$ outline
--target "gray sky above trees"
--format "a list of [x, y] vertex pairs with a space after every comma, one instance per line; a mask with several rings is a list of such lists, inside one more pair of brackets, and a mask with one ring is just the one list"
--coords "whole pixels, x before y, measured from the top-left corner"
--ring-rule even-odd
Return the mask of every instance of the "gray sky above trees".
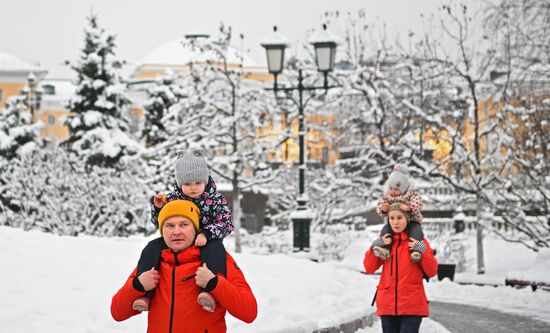
[[421, 14], [436, 14], [442, 0], [423, 0], [419, 1], [401, 0], [285, 0], [269, 1], [247, 0], [214, 0], [192, 1], [160, 0], [154, 1], [116, 0], [20, 0], [16, 1], [3, 1], [0, 31], [4, 31], [0, 50], [33, 62], [38, 62], [49, 71], [49, 78], [71, 77], [73, 72], [61, 64], [65, 60], [75, 60], [83, 44], [83, 29], [88, 15], [93, 12], [99, 16], [99, 24], [117, 37], [117, 55], [130, 63], [139, 61], [150, 51], [166, 41], [180, 37], [187, 32], [206, 32], [212, 34], [216, 32], [220, 22], [233, 26], [234, 34], [244, 33], [244, 45], [236, 45], [250, 51], [250, 57], [261, 63], [265, 63], [264, 51], [259, 44], [260, 39], [271, 31], [273, 25], [278, 25], [280, 30], [293, 42], [305, 40], [305, 30], [318, 27], [323, 13], [328, 10], [338, 10], [343, 13], [352, 12], [364, 8], [369, 21], [383, 20], [391, 37], [398, 35], [406, 36], [409, 30], [422, 32]]

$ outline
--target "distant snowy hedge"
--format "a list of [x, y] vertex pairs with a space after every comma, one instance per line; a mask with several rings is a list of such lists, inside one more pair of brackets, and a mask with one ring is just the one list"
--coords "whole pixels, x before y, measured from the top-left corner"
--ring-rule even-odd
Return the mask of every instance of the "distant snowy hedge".
[[82, 163], [71, 161], [62, 149], [51, 152], [44, 152], [11, 160], [9, 164], [0, 162], [0, 224], [28, 229], [39, 229], [43, 231], [63, 235], [74, 235], [85, 234], [103, 236], [125, 236], [152, 229], [148, 220], [148, 192], [142, 180], [144, 179], [143, 171], [139, 166], [130, 163], [123, 169], [119, 170], [94, 167], [84, 167]]

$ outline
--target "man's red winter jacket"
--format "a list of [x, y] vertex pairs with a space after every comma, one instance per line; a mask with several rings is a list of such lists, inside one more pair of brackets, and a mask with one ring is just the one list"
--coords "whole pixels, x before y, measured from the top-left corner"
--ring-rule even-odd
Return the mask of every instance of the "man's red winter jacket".
[[[169, 249], [163, 250], [162, 255], [161, 266], [159, 270], [160, 280], [150, 304], [150, 310], [148, 314], [148, 333], [166, 332], [211, 333], [226, 332], [225, 314], [226, 310], [235, 317], [247, 323], [253, 322], [257, 315], [257, 305], [256, 300], [240, 269], [231, 256], [227, 253], [227, 278], [218, 275], [218, 282], [215, 288], [211, 293], [218, 302], [216, 309], [213, 313], [205, 311], [197, 302], [197, 297], [200, 291], [195, 282], [194, 275], [200, 264], [200, 251], [197, 247], [193, 246], [175, 254]], [[112, 297], [111, 312], [113, 318], [119, 322], [141, 313], [132, 309], [132, 304], [135, 299], [145, 294], [133, 288], [132, 281], [136, 274], [136, 269], [127, 280], [124, 286]]]
[[364, 266], [367, 273], [372, 274], [381, 266], [383, 266], [379, 284], [377, 287], [376, 302], [377, 308], [376, 314], [379, 316], [386, 315], [404, 315], [429, 316], [429, 307], [423, 284], [423, 272], [430, 277], [436, 276], [438, 265], [429, 243], [424, 239], [427, 249], [422, 255], [422, 261], [417, 264], [412, 262], [408, 245], [409, 238], [405, 232], [393, 235], [393, 241], [389, 259], [385, 261], [375, 256], [371, 248], [366, 252], [364, 260]]

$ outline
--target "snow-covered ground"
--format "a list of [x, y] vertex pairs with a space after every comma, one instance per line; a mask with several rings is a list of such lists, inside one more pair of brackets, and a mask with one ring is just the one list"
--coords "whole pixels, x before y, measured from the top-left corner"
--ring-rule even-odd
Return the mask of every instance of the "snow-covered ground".
[[[62, 332], [144, 332], [146, 328], [146, 315], [140, 315], [121, 323], [115, 322], [110, 315], [110, 299], [122, 285], [132, 270], [147, 239], [143, 237], [120, 238], [72, 237], [60, 237], [35, 231], [25, 232], [19, 229], [0, 227], [0, 250], [5, 268], [0, 275], [0, 285], [6, 286], [2, 296], [5, 305], [0, 313], [1, 326], [8, 332]], [[248, 325], [227, 316], [230, 332], [309, 332], [315, 329], [338, 324], [369, 314], [372, 310], [365, 300], [370, 297], [376, 282], [360, 274], [328, 265], [321, 265], [308, 260], [281, 255], [234, 254], [235, 258], [241, 267], [255, 294], [259, 305], [259, 316], [253, 324]]]
[[[524, 246], [518, 243], [514, 243], [506, 242], [500, 238], [488, 237], [484, 244], [484, 250], [486, 258], [485, 263], [486, 273], [482, 275], [477, 274], [477, 266], [475, 261], [476, 255], [476, 240], [473, 234], [465, 239], [466, 256], [468, 264], [465, 272], [456, 274], [455, 281], [466, 283], [478, 283], [498, 285], [504, 285], [506, 276], [512, 271], [525, 271], [532, 268], [537, 256], [537, 253], [530, 251]], [[550, 276], [547, 275], [547, 280], [550, 280]]]
[[[60, 331], [81, 332], [144, 332], [146, 327], [146, 315], [139, 315], [119, 324], [110, 317], [110, 299], [126, 279], [148, 239], [144, 237], [116, 238], [76, 237], [61, 237], [39, 232], [0, 227], [0, 250], [4, 267], [0, 276], [0, 285], [5, 287], [1, 297], [5, 304], [0, 314], [2, 332], [56, 332]], [[259, 306], [259, 316], [253, 324], [247, 325], [227, 315], [229, 332], [310, 332], [315, 329], [337, 325], [372, 313], [375, 309], [370, 306], [378, 277], [358, 273], [362, 268], [362, 256], [371, 240], [357, 240], [348, 247], [343, 261], [318, 264], [298, 257], [286, 255], [255, 255], [245, 248], [244, 254], [234, 254], [257, 298]], [[478, 305], [515, 313], [531, 315], [550, 322], [550, 292], [542, 291], [533, 292], [529, 289], [518, 290], [509, 287], [465, 286], [447, 281], [440, 282], [433, 280], [426, 285], [429, 299]], [[492, 238], [486, 245], [487, 268], [491, 269], [490, 262], [497, 262], [496, 258], [511, 254], [504, 252], [510, 245]], [[505, 266], [511, 270], [529, 266], [525, 262], [529, 251], [522, 248], [514, 250]], [[446, 332], [438, 323], [426, 318], [422, 325], [422, 332]], [[381, 332], [379, 321], [360, 332]]]

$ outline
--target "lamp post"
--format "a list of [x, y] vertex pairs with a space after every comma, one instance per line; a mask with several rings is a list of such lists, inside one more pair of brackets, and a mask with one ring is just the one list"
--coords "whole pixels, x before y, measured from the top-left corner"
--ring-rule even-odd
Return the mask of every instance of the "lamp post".
[[40, 108], [42, 93], [37, 87], [37, 80], [36, 76], [32, 73], [30, 73], [27, 78], [28, 85], [29, 89], [25, 91], [25, 101], [30, 110], [31, 116], [31, 121], [34, 121], [35, 110], [37, 110]]
[[336, 51], [337, 42], [337, 38], [329, 33], [326, 29], [326, 25], [323, 25], [323, 31], [319, 34], [313, 37], [309, 42], [314, 46], [318, 71], [322, 72], [324, 77], [324, 84], [321, 86], [304, 86], [303, 82], [304, 78], [302, 69], [298, 69], [298, 82], [296, 86], [286, 87], [278, 87], [277, 78], [280, 73], [282, 73], [284, 65], [284, 54], [288, 44], [286, 37], [277, 31], [277, 27], [274, 27], [273, 32], [262, 39], [261, 45], [265, 48], [266, 52], [269, 72], [274, 75], [274, 85], [272, 89], [276, 96], [278, 91], [291, 92], [298, 91], [298, 101], [293, 100], [298, 107], [299, 135], [299, 192], [297, 200], [297, 209], [292, 214], [294, 241], [293, 247], [295, 251], [309, 251], [309, 233], [310, 223], [313, 215], [307, 206], [307, 197], [305, 191], [305, 172], [306, 166], [305, 157], [305, 140], [306, 126], [305, 122], [304, 111], [307, 101], [304, 101], [304, 91], [325, 90], [326, 93], [330, 88], [337, 87], [328, 85], [328, 73], [334, 69], [334, 59]]
[[459, 206], [456, 210], [454, 215], [453, 218], [453, 226], [455, 230], [455, 233], [459, 233], [464, 231], [465, 229], [465, 215], [463, 212], [461, 207]]

